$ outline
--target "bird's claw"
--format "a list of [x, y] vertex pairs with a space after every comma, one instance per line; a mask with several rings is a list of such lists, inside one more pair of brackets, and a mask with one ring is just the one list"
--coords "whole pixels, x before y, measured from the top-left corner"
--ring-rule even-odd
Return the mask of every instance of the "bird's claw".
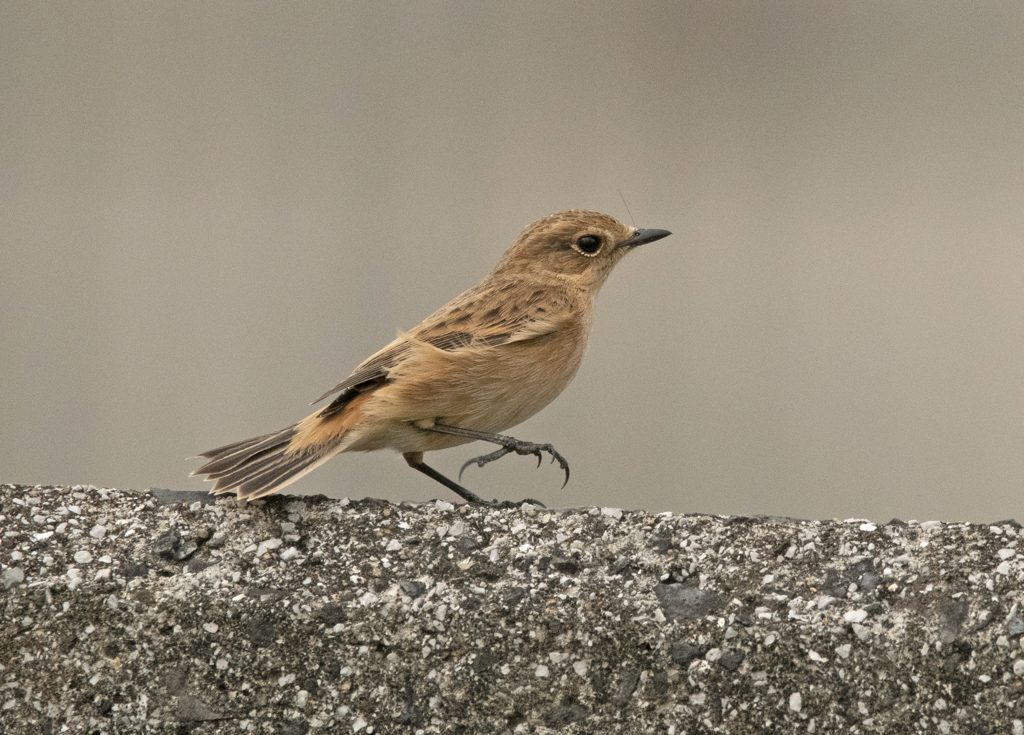
[[518, 502], [509, 500], [500, 501], [496, 500], [490, 503], [486, 503], [484, 504], [494, 508], [505, 509], [521, 509], [524, 504], [530, 504], [538, 506], [542, 508], [547, 508], [547, 506], [538, 500], [530, 498], [526, 498]]
[[507, 440], [497, 451], [470, 459], [460, 468], [459, 477], [460, 482], [465, 469], [472, 464], [481, 467], [512, 452], [522, 455], [534, 455], [538, 457], [538, 468], [542, 464], [543, 452], [550, 452], [552, 464], [557, 460], [561, 469], [566, 473], [562, 488], [567, 484], [570, 474], [568, 462], [551, 444], [538, 444], [517, 440], [511, 437], [502, 437]]
[[503, 447], [494, 452], [473, 458], [464, 463], [460, 469], [459, 474], [459, 481], [461, 482], [462, 475], [465, 469], [469, 466], [475, 464], [479, 467], [482, 467], [486, 464], [510, 453], [513, 450]]

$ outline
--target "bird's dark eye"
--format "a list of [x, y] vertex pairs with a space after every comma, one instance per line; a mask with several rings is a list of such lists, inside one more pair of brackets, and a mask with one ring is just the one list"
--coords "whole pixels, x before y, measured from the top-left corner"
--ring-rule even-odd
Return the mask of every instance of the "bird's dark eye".
[[584, 235], [577, 240], [576, 243], [577, 248], [585, 255], [594, 255], [601, 249], [601, 240], [597, 237], [593, 235]]

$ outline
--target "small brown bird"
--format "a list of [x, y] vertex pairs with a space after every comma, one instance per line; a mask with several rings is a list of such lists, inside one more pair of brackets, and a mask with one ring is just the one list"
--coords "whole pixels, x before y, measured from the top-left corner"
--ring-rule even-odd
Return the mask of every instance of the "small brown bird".
[[466, 462], [480, 466], [512, 452], [540, 457], [547, 451], [569, 478], [568, 462], [549, 444], [533, 444], [497, 434], [533, 416], [559, 395], [576, 374], [588, 343], [595, 297], [616, 263], [635, 247], [670, 235], [666, 230], [629, 228], [607, 215], [580, 209], [549, 215], [527, 227], [486, 278], [360, 364], [350, 376], [314, 402], [339, 394], [329, 405], [287, 428], [201, 453], [209, 461], [193, 473], [214, 481], [213, 494], [235, 491], [240, 498], [257, 498], [280, 490], [339, 453], [390, 448], [402, 453], [406, 463], [474, 503], [484, 503], [478, 496], [423, 463], [423, 453], [481, 440], [500, 445], [498, 450]]

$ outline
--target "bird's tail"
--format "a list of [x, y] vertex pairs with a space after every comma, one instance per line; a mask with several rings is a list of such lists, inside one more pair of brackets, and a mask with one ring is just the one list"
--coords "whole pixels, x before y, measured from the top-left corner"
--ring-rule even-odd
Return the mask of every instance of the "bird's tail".
[[210, 460], [190, 475], [206, 475], [206, 480], [215, 481], [210, 493], [221, 494], [235, 491], [240, 498], [253, 499], [276, 492], [314, 469], [338, 452], [338, 442], [324, 442], [295, 449], [295, 439], [300, 433], [301, 424], [295, 424], [279, 431], [234, 443], [210, 450], [199, 455]]

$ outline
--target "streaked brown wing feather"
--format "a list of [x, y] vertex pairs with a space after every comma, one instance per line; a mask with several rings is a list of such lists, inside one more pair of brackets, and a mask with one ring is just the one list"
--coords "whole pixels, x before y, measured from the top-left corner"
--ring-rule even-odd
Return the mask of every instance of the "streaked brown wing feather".
[[345, 391], [363, 384], [381, 381], [387, 378], [390, 368], [397, 364], [410, 348], [408, 342], [400, 339], [395, 341], [372, 356], [358, 366], [349, 377], [322, 395], [309, 405], [313, 405], [336, 393]]
[[[445, 351], [452, 352], [462, 349], [488, 347], [534, 338], [555, 330], [560, 326], [535, 306], [539, 293], [533, 293], [534, 299], [521, 303], [497, 297], [497, 286], [479, 291], [475, 289], [465, 293], [437, 311], [410, 332], [400, 337], [359, 365], [350, 376], [310, 404], [315, 404], [336, 393], [342, 393], [327, 409], [335, 410], [353, 397], [386, 382], [393, 367], [400, 363], [416, 341], [424, 342]], [[461, 314], [472, 315], [467, 319], [456, 318]], [[452, 321], [459, 324], [458, 328], [452, 327]], [[496, 301], [502, 307], [491, 307]]]

